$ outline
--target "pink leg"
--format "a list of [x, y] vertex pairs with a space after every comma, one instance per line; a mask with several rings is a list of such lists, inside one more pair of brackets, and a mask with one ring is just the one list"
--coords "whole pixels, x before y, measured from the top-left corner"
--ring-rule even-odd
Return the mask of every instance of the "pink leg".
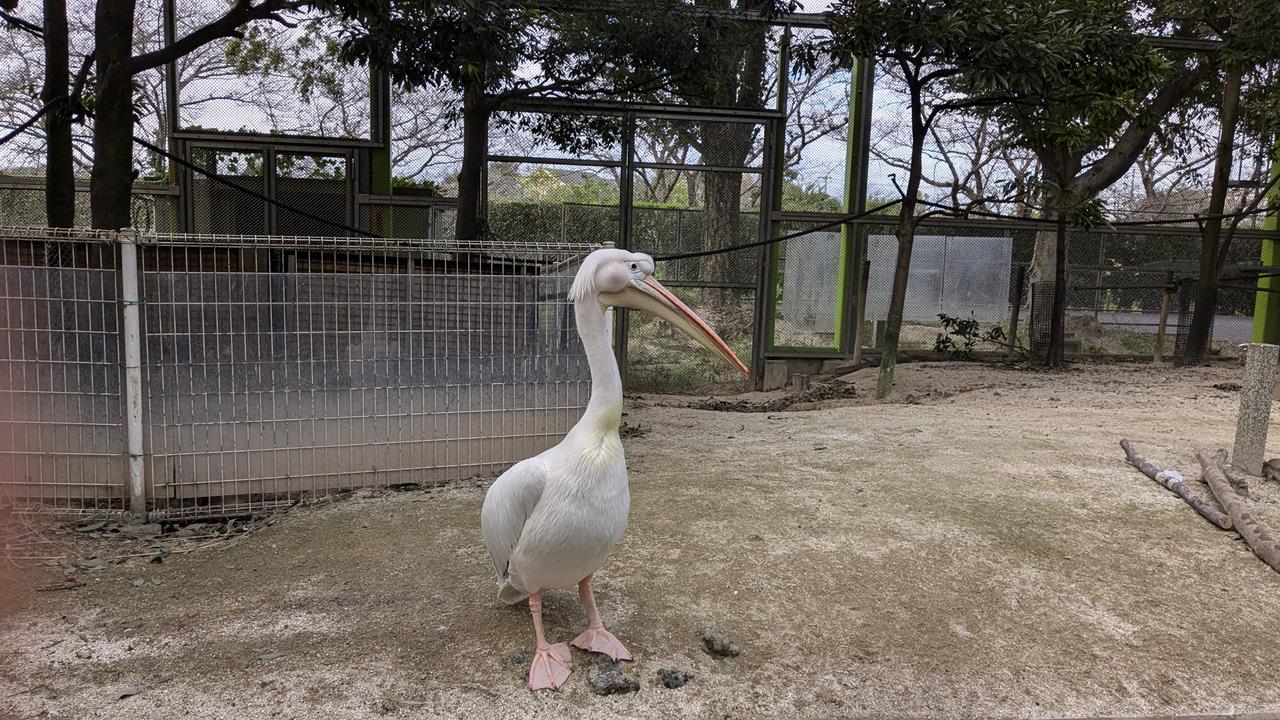
[[558, 689], [570, 675], [572, 667], [571, 654], [568, 645], [561, 643], [551, 645], [546, 642], [543, 632], [541, 612], [542, 606], [540, 594], [535, 592], [529, 596], [529, 605], [534, 625], [537, 647], [530, 667], [528, 683], [531, 690], [550, 689]]
[[604, 628], [594, 600], [591, 577], [589, 576], [580, 581], [579, 586], [580, 599], [586, 610], [588, 623], [587, 629], [571, 642], [574, 646], [592, 652], [603, 653], [615, 660], [632, 660], [632, 655], [621, 643], [618, 639]]

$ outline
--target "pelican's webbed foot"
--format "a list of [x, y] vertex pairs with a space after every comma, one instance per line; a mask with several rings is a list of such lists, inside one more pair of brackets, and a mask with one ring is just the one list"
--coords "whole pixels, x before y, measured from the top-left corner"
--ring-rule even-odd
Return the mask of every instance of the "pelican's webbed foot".
[[572, 641], [572, 645], [581, 649], [591, 652], [602, 653], [617, 661], [632, 661], [632, 654], [615, 636], [603, 627], [598, 628], [589, 628]]
[[536, 649], [530, 667], [528, 682], [531, 690], [558, 689], [568, 678], [572, 669], [571, 652], [567, 644], [563, 643], [552, 644]]

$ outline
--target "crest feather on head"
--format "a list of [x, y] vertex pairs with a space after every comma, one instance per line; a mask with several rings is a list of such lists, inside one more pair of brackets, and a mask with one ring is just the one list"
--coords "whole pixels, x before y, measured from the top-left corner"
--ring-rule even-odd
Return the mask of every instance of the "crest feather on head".
[[600, 263], [611, 255], [625, 255], [624, 251], [611, 248], [604, 248], [593, 251], [583, 261], [576, 274], [568, 295], [568, 301], [575, 302], [589, 296], [596, 294], [595, 275]]

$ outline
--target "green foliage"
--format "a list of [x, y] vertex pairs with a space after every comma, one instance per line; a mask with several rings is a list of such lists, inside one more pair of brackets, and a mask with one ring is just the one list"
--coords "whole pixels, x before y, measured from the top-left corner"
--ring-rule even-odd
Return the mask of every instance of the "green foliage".
[[940, 354], [946, 354], [954, 360], [972, 360], [978, 343], [1003, 344], [1007, 338], [1005, 331], [998, 324], [983, 332], [980, 324], [972, 314], [968, 320], [943, 314], [938, 315], [943, 327], [943, 333], [938, 334], [935, 342], [934, 351]]
[[782, 191], [782, 206], [787, 209], [811, 212], [843, 213], [845, 208], [843, 202], [814, 185], [804, 186], [789, 180], [784, 183]]
[[347, 22], [340, 46], [347, 60], [383, 66], [401, 85], [449, 87], [461, 93], [474, 89], [499, 98], [545, 93], [606, 93], [618, 99], [664, 86], [672, 70], [688, 60], [694, 49], [683, 43], [691, 17], [676, 11], [680, 0], [637, 0], [589, 10], [547, 9], [544, 3], [476, 0], [322, 0], [319, 5], [340, 15]]
[[391, 186], [395, 188], [427, 191], [428, 195], [443, 197], [442, 189], [439, 184], [431, 180], [422, 180], [414, 178], [397, 175], [393, 175], [391, 179]]

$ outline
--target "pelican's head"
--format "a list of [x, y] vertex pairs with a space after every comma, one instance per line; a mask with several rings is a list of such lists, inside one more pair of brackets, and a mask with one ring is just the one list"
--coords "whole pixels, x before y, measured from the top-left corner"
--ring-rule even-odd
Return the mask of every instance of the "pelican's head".
[[594, 251], [587, 256], [577, 273], [568, 297], [575, 303], [593, 298], [602, 307], [623, 307], [646, 311], [665, 319], [704, 347], [721, 357], [749, 376], [749, 370], [722, 339], [695, 313], [672, 293], [653, 278], [654, 260], [650, 255], [609, 248]]

